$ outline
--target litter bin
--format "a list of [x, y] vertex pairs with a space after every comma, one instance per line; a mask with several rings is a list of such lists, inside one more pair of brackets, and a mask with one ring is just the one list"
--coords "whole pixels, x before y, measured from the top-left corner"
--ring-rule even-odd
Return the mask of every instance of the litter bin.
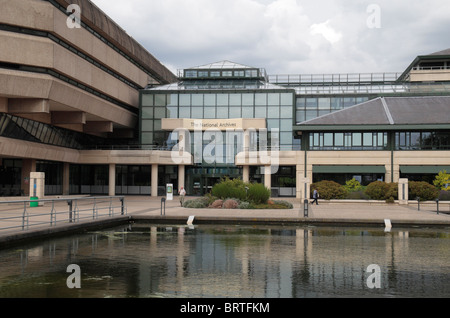
[[38, 200], [38, 197], [30, 197], [30, 207], [38, 207], [38, 203], [39, 204], [37, 200]]

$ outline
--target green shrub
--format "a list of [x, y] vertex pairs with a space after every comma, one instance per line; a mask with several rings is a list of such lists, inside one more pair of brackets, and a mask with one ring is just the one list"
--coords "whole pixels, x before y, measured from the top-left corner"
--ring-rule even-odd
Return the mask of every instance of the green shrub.
[[292, 209], [293, 207], [292, 203], [288, 202], [289, 201], [279, 200], [275, 200], [272, 202], [276, 205], [282, 206], [288, 208], [288, 209]]
[[412, 200], [416, 200], [418, 196], [419, 197], [421, 201], [431, 200], [435, 200], [439, 195], [439, 190], [434, 186], [424, 181], [409, 181], [409, 199]]
[[252, 205], [250, 202], [244, 201], [240, 201], [242, 202], [238, 205], [238, 209], [254, 209], [253, 203]]
[[247, 196], [245, 187], [248, 187], [248, 184], [239, 179], [231, 179], [228, 178], [221, 180], [221, 182], [214, 185], [211, 191], [211, 195], [215, 197], [223, 200], [229, 198], [236, 198], [240, 200], [245, 200]]
[[209, 203], [209, 201], [207, 198], [203, 197], [200, 198], [192, 199], [184, 202], [183, 207], [190, 208], [204, 208], [208, 207]]
[[312, 196], [314, 190], [316, 189], [319, 193], [319, 198], [327, 200], [334, 199], [344, 199], [347, 193], [343, 186], [333, 181], [324, 180], [319, 182], [311, 184], [311, 194]]
[[347, 199], [362, 200], [368, 200], [369, 198], [369, 197], [365, 192], [364, 190], [360, 190], [356, 191], [348, 192], [345, 198]]
[[249, 200], [253, 203], [257, 204], [266, 203], [270, 197], [271, 191], [262, 184], [258, 183], [252, 183], [254, 184], [249, 184], [247, 192], [248, 200]]
[[398, 196], [398, 184], [396, 183], [387, 183], [383, 181], [375, 181], [371, 183], [366, 187], [365, 194], [369, 196], [371, 199], [376, 200], [387, 200], [391, 201], [395, 200]]

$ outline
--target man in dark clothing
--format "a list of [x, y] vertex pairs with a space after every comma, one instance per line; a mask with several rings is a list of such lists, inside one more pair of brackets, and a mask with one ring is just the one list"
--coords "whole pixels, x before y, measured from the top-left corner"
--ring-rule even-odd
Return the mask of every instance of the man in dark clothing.
[[316, 205], [318, 205], [318, 201], [319, 195], [318, 191], [315, 189], [313, 192], [313, 201], [311, 203], [312, 205], [315, 201]]

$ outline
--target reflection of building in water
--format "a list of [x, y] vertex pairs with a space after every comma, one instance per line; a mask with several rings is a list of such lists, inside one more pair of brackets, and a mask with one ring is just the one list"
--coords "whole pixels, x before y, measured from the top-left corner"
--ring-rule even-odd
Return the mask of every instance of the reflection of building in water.
[[[75, 294], [65, 286], [66, 266], [73, 263], [80, 265], [82, 273], [82, 288], [77, 295], [83, 297], [127, 296], [234, 297], [305, 297], [386, 295], [440, 297], [450, 295], [448, 282], [449, 274], [448, 257], [450, 248], [447, 243], [448, 233], [439, 234], [418, 230], [385, 232], [378, 230], [315, 228], [274, 228], [213, 227], [203, 226], [193, 230], [186, 227], [162, 227], [142, 225], [136, 225], [131, 229], [98, 232], [73, 238], [55, 240], [45, 244], [1, 253], [2, 269], [0, 276], [0, 296], [17, 296], [30, 294], [30, 284], [46, 282], [33, 289], [34, 296], [43, 297], [71, 297]], [[365, 271], [370, 264], [378, 264], [381, 269], [381, 289], [372, 289], [367, 288], [366, 281], [370, 274]], [[13, 287], [3, 285], [12, 277], [20, 277], [23, 284], [17, 284]]]

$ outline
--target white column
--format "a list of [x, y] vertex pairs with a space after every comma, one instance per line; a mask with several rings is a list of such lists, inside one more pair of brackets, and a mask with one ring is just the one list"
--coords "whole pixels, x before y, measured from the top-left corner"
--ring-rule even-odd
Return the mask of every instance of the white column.
[[249, 178], [250, 166], [246, 165], [247, 166], [243, 166], [243, 182], [249, 182]]
[[109, 196], [114, 196], [115, 194], [116, 173], [116, 165], [114, 164], [109, 164]]
[[177, 191], [178, 191], [182, 188], [181, 187], [185, 188], [185, 166], [183, 165], [179, 165], [178, 168], [178, 187]]
[[271, 189], [271, 167], [270, 165], [268, 166], [264, 166], [264, 184], [270, 191]]
[[157, 164], [153, 164], [151, 170], [151, 196], [155, 196], [154, 197], [158, 196], [158, 166]]

